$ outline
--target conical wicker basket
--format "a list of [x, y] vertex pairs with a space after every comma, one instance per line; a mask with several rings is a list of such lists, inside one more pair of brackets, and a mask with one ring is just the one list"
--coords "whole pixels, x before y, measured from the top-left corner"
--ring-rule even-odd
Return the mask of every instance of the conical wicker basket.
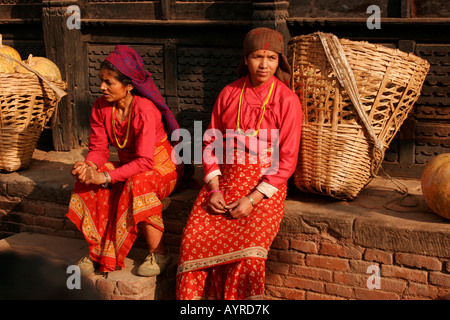
[[[60, 97], [56, 95], [53, 89], [47, 84], [48, 80], [44, 81], [35, 74], [29, 73], [16, 73], [10, 74], [4, 73], [0, 73], [0, 167], [1, 171], [11, 172], [28, 167], [38, 140], [45, 126], [51, 117], [57, 107]], [[62, 81], [57, 81], [50, 83], [63, 91], [66, 87], [66, 83]]]
[[289, 41], [289, 54], [292, 61], [292, 88], [299, 96], [303, 111], [302, 134], [298, 164], [293, 177], [295, 185], [302, 191], [323, 194], [339, 199], [350, 200], [356, 197], [359, 193], [375, 176], [384, 158], [384, 153], [418, 98], [429, 67], [428, 62], [414, 55], [379, 45], [337, 38], [333, 34], [317, 33], [295, 37]]

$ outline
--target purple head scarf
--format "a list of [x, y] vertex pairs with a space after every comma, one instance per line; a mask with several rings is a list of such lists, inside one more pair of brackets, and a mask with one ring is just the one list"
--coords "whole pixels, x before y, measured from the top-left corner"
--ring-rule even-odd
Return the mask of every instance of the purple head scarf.
[[[140, 95], [152, 101], [161, 113], [163, 118], [165, 127], [168, 132], [169, 136], [179, 127], [178, 123], [154, 83], [149, 72], [145, 70], [142, 58], [135, 50], [125, 45], [117, 45], [112, 53], [105, 59], [113, 64], [119, 71], [130, 78], [134, 87]], [[178, 130], [172, 137], [172, 140], [178, 141]]]

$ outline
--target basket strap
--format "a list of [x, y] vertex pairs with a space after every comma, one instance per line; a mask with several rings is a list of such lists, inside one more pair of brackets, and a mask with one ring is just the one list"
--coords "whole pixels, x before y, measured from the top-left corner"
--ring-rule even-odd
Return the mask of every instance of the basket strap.
[[344, 52], [338, 38], [335, 35], [327, 33], [317, 32], [320, 39], [329, 62], [341, 85], [345, 89], [351, 100], [370, 137], [374, 144], [374, 153], [372, 161], [372, 174], [375, 175], [379, 165], [374, 164], [375, 159], [377, 158], [375, 152], [379, 153], [380, 164], [384, 157], [384, 144], [376, 135], [374, 131], [369, 118], [363, 107], [356, 84], [353, 72], [349, 65]]
[[[371, 124], [369, 117], [363, 107], [359, 94], [353, 72], [349, 65], [339, 40], [335, 35], [317, 32], [323, 46], [328, 59], [339, 81], [348, 94], [354, 106], [374, 144], [373, 154], [371, 168], [372, 175], [375, 176], [380, 167], [383, 172], [396, 186], [399, 192], [403, 195], [401, 199], [409, 195], [408, 188], [400, 181], [392, 177], [383, 170], [381, 163], [384, 158], [384, 153], [385, 145], [376, 135]], [[379, 163], [376, 163], [377, 157], [376, 153], [379, 153]], [[408, 85], [410, 85], [411, 79]]]
[[373, 164], [376, 158], [376, 152], [379, 153], [380, 164], [384, 157], [384, 144], [376, 135], [369, 118], [363, 107], [356, 83], [355, 77], [346, 57], [338, 38], [334, 34], [328, 33], [317, 32], [329, 62], [341, 85], [342, 85], [349, 96], [362, 122], [374, 144], [374, 152], [372, 162], [372, 174], [375, 175], [378, 169], [378, 165]]
[[34, 73], [48, 85], [54, 92], [58, 102], [60, 101], [62, 97], [63, 97], [68, 94], [63, 90], [59, 88], [52, 83], [37, 71], [20, 61], [8, 55], [1, 53], [0, 52], [0, 56], [14, 61], [21, 65], [21, 66]]

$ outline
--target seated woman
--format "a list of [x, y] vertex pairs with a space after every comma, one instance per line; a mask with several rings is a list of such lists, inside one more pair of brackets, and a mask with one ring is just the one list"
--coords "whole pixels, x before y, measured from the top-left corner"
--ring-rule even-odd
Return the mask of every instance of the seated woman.
[[[171, 158], [172, 146], [167, 136], [176, 131], [172, 139], [176, 139], [178, 124], [151, 79], [151, 74], [145, 71], [142, 59], [137, 52], [128, 46], [118, 45], [115, 49], [101, 65], [100, 72], [102, 96], [95, 101], [92, 111], [90, 124], [91, 128], [88, 153], [85, 159], [74, 164], [72, 174], [77, 180], [73, 190], [67, 216], [83, 234], [89, 245], [89, 255], [80, 260], [78, 264], [83, 275], [92, 274], [95, 269], [94, 264], [99, 265], [100, 272], [108, 272], [123, 268], [125, 259], [137, 236], [139, 223], [143, 230], [150, 253], [138, 270], [140, 276], [152, 276], [163, 272], [170, 261], [170, 256], [161, 241], [164, 229], [161, 201], [174, 190], [182, 175], [183, 167], [172, 162]], [[119, 162], [109, 162], [109, 145], [117, 148]]]
[[[264, 296], [265, 276], [265, 261], [271, 245], [278, 231], [283, 215], [288, 179], [296, 168], [299, 148], [302, 118], [300, 100], [285, 84], [289, 81], [290, 68], [284, 53], [284, 43], [282, 35], [277, 31], [265, 28], [258, 28], [250, 31], [244, 41], [244, 56], [238, 71], [241, 78], [225, 87], [219, 95], [214, 107], [209, 128], [210, 136], [206, 135], [203, 162], [205, 184], [199, 193], [183, 232], [178, 266], [176, 295], [178, 299], [260, 299]], [[219, 148], [219, 142], [224, 146]]]

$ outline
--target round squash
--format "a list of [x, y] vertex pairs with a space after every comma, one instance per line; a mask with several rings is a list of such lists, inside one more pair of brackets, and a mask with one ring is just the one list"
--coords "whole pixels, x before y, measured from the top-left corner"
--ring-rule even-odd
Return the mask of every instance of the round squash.
[[0, 57], [0, 73], [15, 73], [15, 69], [12, 64], [13, 63], [8, 62], [6, 58]]
[[[24, 60], [23, 62], [38, 72], [43, 76], [47, 78], [48, 80], [53, 81], [61, 80], [61, 74], [59, 68], [50, 60], [44, 57], [35, 57], [30, 54], [27, 60]], [[20, 65], [15, 66], [15, 71], [18, 73], [30, 73], [32, 72]]]
[[[19, 64], [18, 63], [14, 61], [4, 57], [0, 57], [0, 72], [7, 73], [13, 73], [15, 72], [14, 67]], [[15, 59], [21, 61], [21, 57], [19, 53], [13, 48], [9, 46], [5, 45], [2, 44], [2, 36], [0, 33], [0, 53], [10, 56]]]
[[422, 173], [421, 180], [422, 193], [426, 202], [432, 211], [445, 218], [450, 220], [450, 153], [444, 153], [435, 157], [427, 163]]

